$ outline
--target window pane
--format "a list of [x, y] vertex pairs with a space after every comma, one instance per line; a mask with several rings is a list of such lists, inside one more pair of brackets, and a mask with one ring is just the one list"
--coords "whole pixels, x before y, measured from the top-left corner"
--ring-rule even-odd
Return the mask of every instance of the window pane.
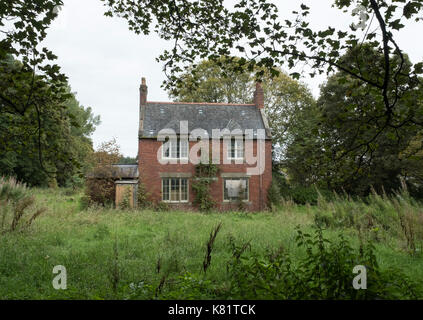
[[180, 183], [179, 185], [180, 180], [178, 179], [171, 179], [171, 183], [170, 198], [171, 201], [179, 201], [180, 199]]
[[247, 200], [248, 198], [248, 179], [241, 179], [240, 182], [240, 193], [239, 197], [243, 200]]
[[245, 178], [235, 178], [231, 179], [225, 179], [224, 182], [224, 200], [248, 200], [248, 195], [249, 193], [248, 188], [249, 180]]
[[240, 181], [235, 179], [227, 179], [225, 182], [225, 187], [227, 195], [227, 199], [229, 200], [238, 198], [239, 194], [239, 189]]
[[239, 140], [237, 140], [236, 143], [236, 151], [237, 149], [236, 157], [239, 158], [243, 158], [244, 156], [244, 145], [243, 141]]
[[171, 158], [177, 158], [178, 154], [178, 144], [176, 140], [171, 140], [170, 143], [170, 152]]
[[188, 141], [184, 139], [180, 141], [180, 157], [183, 158], [187, 158], [188, 156]]
[[228, 158], [235, 158], [235, 154], [236, 150], [235, 145], [235, 139], [231, 139], [229, 143], [228, 144]]
[[163, 201], [169, 201], [169, 179], [163, 179], [162, 182], [162, 193]]
[[169, 141], [165, 141], [164, 143], [163, 141], [163, 157], [165, 158], [169, 158], [169, 146], [170, 148], [169, 143]]
[[188, 184], [187, 179], [181, 179], [181, 201], [187, 201], [188, 199]]
[[178, 158], [180, 158], [180, 153], [181, 151], [180, 148], [181, 150], [180, 145], [180, 141], [179, 138], [176, 142], [175, 141], [177, 150], [176, 154], [176, 158], [180, 159]]

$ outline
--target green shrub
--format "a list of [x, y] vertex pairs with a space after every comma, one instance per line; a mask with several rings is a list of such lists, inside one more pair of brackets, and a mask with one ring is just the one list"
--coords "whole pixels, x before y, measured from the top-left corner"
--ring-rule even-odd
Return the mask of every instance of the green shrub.
[[334, 193], [331, 191], [315, 187], [317, 186], [291, 186], [283, 183], [280, 187], [280, 193], [283, 198], [287, 199], [291, 199], [294, 203], [302, 205], [307, 205], [305, 204], [313, 205], [317, 205], [320, 197], [326, 200], [332, 200], [334, 197]]
[[297, 186], [289, 189], [289, 195], [295, 203], [303, 205], [308, 204], [312, 205], [316, 205], [318, 200], [319, 195], [317, 191], [314, 187], [307, 187]]
[[277, 179], [273, 178], [272, 181], [270, 188], [269, 187], [267, 196], [268, 200], [268, 203], [271, 209], [277, 206], [281, 203], [282, 198], [281, 193], [281, 188]]
[[165, 212], [170, 210], [170, 209], [169, 205], [165, 202], [161, 201], [158, 201], [154, 206], [154, 211], [159, 212]]
[[212, 210], [215, 206], [215, 202], [211, 196], [210, 188], [219, 170], [217, 165], [213, 164], [212, 165], [211, 158], [209, 164], [200, 163], [196, 165], [195, 170], [195, 174], [194, 178], [192, 182], [192, 188], [195, 194], [195, 197], [193, 203], [197, 206], [200, 211], [208, 212]]
[[141, 209], [146, 209], [151, 207], [152, 206], [152, 202], [148, 199], [150, 199], [150, 193], [148, 193], [146, 188], [144, 184], [141, 180], [139, 180], [137, 192], [137, 208], [143, 210]]
[[314, 221], [316, 225], [319, 225], [323, 227], [331, 227], [335, 224], [334, 221], [333, 215], [325, 211], [319, 211], [321, 210], [317, 211], [314, 217]]
[[[357, 299], [414, 299], [422, 295], [421, 287], [414, 283], [398, 270], [380, 270], [374, 252], [374, 246], [370, 243], [355, 250], [341, 233], [336, 241], [331, 241], [324, 237], [322, 229], [318, 226], [313, 236], [298, 230], [296, 239], [297, 245], [305, 250], [305, 256], [296, 261], [286, 252], [279, 252], [278, 256], [268, 257], [241, 257], [237, 256], [229, 267], [231, 278], [231, 284], [228, 297], [236, 299], [338, 299], [342, 300]], [[356, 290], [352, 284], [355, 275], [352, 269], [357, 265], [365, 265], [367, 272], [367, 290]]]
[[[375, 255], [375, 249], [371, 241], [356, 248], [340, 234], [333, 241], [324, 236], [322, 227], [317, 225], [313, 234], [306, 233], [297, 228], [296, 243], [303, 253], [294, 255], [282, 247], [263, 256], [244, 254], [251, 249], [251, 243], [247, 242], [239, 244], [230, 236], [229, 243], [232, 250], [232, 255], [227, 265], [227, 281], [222, 283], [208, 278], [206, 273], [193, 274], [186, 272], [175, 278], [171, 278], [168, 273], [162, 276], [159, 281], [147, 284], [142, 280], [138, 285], [132, 284], [129, 299], [230, 299], [243, 300], [272, 299], [307, 300], [314, 299], [337, 300], [358, 300], [367, 299], [371, 300], [388, 299], [412, 299], [421, 298], [423, 293], [421, 285], [411, 280], [398, 269], [381, 269]], [[353, 270], [358, 265], [365, 266], [367, 275], [367, 288], [358, 290], [353, 285], [353, 280], [357, 275]]]
[[131, 195], [132, 189], [130, 188], [126, 188], [126, 189], [124, 192], [122, 200], [119, 204], [119, 208], [123, 210], [127, 210], [131, 208]]
[[90, 207], [91, 201], [89, 196], [85, 195], [83, 195], [79, 200], [79, 208], [81, 211], [86, 210]]
[[210, 191], [210, 184], [213, 182], [208, 178], [195, 178], [192, 183], [192, 188], [195, 194], [194, 203], [198, 208], [201, 211], [208, 212], [212, 210], [215, 205], [215, 202], [211, 196]]

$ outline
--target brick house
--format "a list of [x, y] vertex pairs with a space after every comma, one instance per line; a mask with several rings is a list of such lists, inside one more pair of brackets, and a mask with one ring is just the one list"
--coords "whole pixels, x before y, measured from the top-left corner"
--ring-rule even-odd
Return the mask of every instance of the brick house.
[[[210, 192], [218, 210], [224, 211], [237, 208], [241, 200], [247, 210], [258, 211], [265, 209], [267, 204], [267, 191], [270, 186], [272, 177], [272, 147], [271, 134], [264, 111], [264, 96], [262, 86], [257, 82], [253, 104], [194, 103], [174, 102], [157, 102], [147, 101], [147, 86], [143, 77], [140, 92], [139, 146], [138, 153], [139, 179], [146, 187], [151, 196], [151, 200], [155, 202], [163, 201], [181, 209], [192, 209], [195, 195], [191, 186], [195, 175], [196, 159], [213, 159], [220, 170], [210, 186]], [[201, 133], [210, 139], [199, 140]], [[210, 148], [208, 153], [204, 152], [201, 146]], [[166, 135], [170, 132], [175, 132], [172, 137]], [[220, 136], [214, 133], [220, 132]], [[199, 141], [204, 141], [202, 145]]]

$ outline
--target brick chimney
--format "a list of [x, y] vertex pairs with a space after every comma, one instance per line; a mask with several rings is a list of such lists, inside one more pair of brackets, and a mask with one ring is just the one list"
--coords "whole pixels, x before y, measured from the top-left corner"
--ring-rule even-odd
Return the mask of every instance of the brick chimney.
[[259, 110], [264, 108], [264, 92], [260, 82], [256, 82], [256, 89], [254, 95], [254, 100], [253, 102]]
[[143, 128], [145, 111], [147, 99], [147, 94], [148, 92], [145, 78], [143, 77], [142, 76], [141, 84], [139, 89], [140, 93], [140, 97], [139, 116], [139, 136], [140, 138], [143, 134]]
[[146, 105], [147, 99], [147, 95], [148, 91], [146, 83], [146, 80], [143, 76], [142, 78], [140, 88], [140, 106], [142, 105]]

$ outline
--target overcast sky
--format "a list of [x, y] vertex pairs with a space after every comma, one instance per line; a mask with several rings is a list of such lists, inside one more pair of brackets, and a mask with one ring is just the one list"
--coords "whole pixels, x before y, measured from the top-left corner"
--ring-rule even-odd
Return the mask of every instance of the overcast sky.
[[[64, 0], [65, 4], [58, 17], [49, 30], [45, 43], [58, 57], [58, 63], [69, 78], [69, 82], [80, 103], [86, 107], [90, 106], [95, 114], [101, 116], [101, 123], [93, 135], [94, 146], [97, 147], [99, 143], [115, 137], [124, 155], [135, 157], [138, 149], [138, 127], [139, 87], [142, 76], [147, 79], [149, 101], [169, 101], [167, 94], [161, 87], [164, 77], [161, 64], [154, 60], [169, 44], [153, 34], [149, 36], [136, 35], [128, 29], [126, 22], [122, 19], [105, 17], [102, 3], [98, 0]], [[311, 27], [325, 28], [329, 26], [346, 28], [353, 21], [349, 15], [344, 15], [338, 10], [331, 8], [331, 0], [305, 0], [301, 1], [287, 0], [278, 0], [281, 17], [290, 17], [290, 12], [303, 3], [311, 7]], [[407, 52], [414, 63], [423, 59], [423, 46], [420, 41], [423, 29], [421, 23], [410, 23], [396, 39], [402, 49]], [[324, 76], [316, 79], [304, 78], [303, 81], [309, 85], [314, 95], [318, 95], [320, 83], [324, 82]]]

